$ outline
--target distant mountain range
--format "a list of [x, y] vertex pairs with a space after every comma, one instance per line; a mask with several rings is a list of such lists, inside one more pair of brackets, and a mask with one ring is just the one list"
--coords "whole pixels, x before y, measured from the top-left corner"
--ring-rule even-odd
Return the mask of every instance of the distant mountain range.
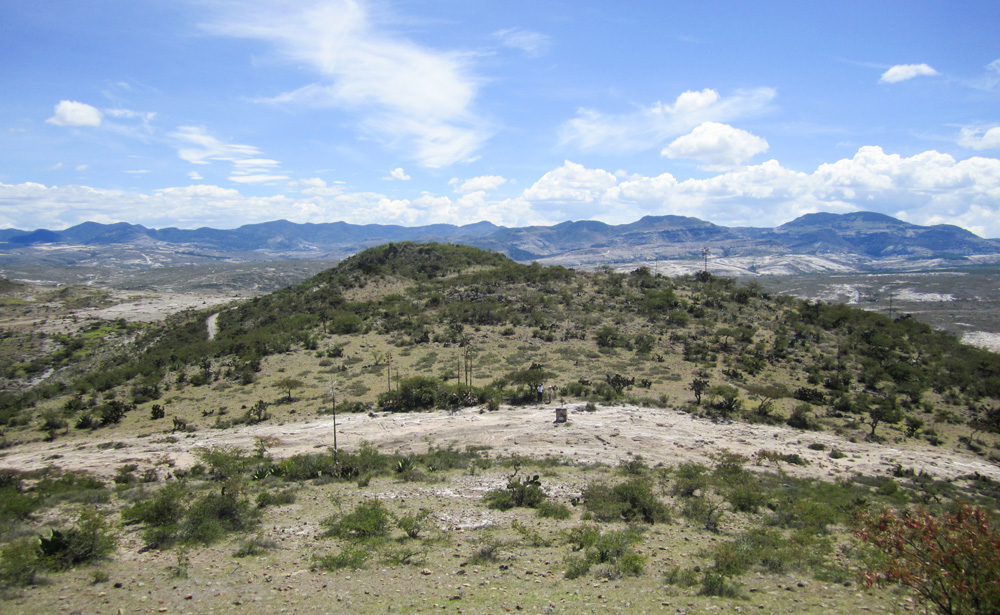
[[1000, 240], [986, 239], [952, 225], [917, 226], [879, 213], [860, 212], [846, 214], [812, 213], [775, 228], [723, 227], [696, 218], [673, 216], [645, 217], [631, 224], [611, 225], [594, 221], [566, 222], [552, 226], [508, 228], [484, 222], [463, 226], [441, 224], [418, 227], [387, 225], [356, 225], [345, 223], [299, 224], [281, 220], [225, 230], [206, 228], [187, 230], [174, 228], [152, 229], [127, 223], [107, 224], [88, 222], [60, 231], [42, 229], [31, 231], [0, 229], [0, 266], [9, 258], [23, 262], [34, 257], [50, 263], [75, 264], [99, 262], [102, 254], [131, 254], [132, 265], [184, 263], [184, 254], [195, 262], [204, 258], [231, 262], [300, 259], [338, 259], [378, 244], [396, 241], [432, 241], [470, 245], [503, 253], [518, 261], [535, 261], [581, 266], [649, 261], [700, 260], [706, 247], [713, 259], [741, 259], [761, 262], [790, 256], [808, 256], [860, 263], [946, 259], [957, 264], [985, 259], [995, 262], [1000, 259]]

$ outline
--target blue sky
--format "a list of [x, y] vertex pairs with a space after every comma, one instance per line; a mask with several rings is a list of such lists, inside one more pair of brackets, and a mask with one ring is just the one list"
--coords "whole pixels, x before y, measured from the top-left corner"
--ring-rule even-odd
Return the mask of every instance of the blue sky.
[[810, 212], [878, 211], [918, 224], [954, 223], [986, 237], [1000, 237], [1000, 2], [845, 1], [817, 2], [520, 1], [442, 0], [408, 1], [34, 0], [0, 2], [0, 227], [61, 229], [87, 220], [137, 223], [157, 228], [233, 227], [271, 220], [417, 225], [482, 221], [514, 227], [586, 219], [625, 224], [646, 215], [686, 215], [730, 226], [775, 226]]

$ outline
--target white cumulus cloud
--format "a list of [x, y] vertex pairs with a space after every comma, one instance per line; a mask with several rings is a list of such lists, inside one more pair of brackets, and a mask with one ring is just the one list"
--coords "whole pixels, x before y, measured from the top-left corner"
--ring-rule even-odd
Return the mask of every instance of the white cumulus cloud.
[[986, 129], [982, 128], [966, 127], [962, 128], [958, 141], [959, 145], [968, 148], [977, 150], [990, 149], [1000, 149], [1000, 125]]
[[892, 66], [881, 75], [880, 83], [896, 83], [908, 80], [920, 76], [934, 76], [940, 73], [926, 63], [920, 64], [904, 64]]
[[600, 148], [619, 152], [644, 150], [659, 146], [668, 140], [687, 133], [705, 122], [726, 122], [761, 113], [766, 110], [776, 95], [776, 90], [763, 87], [750, 90], [741, 90], [730, 96], [723, 96], [714, 90], [688, 91], [681, 93], [672, 104], [656, 103], [625, 114], [609, 115], [590, 109], [579, 110], [577, 117], [562, 126], [561, 135], [563, 143], [574, 144], [583, 149]]
[[95, 127], [100, 126], [102, 119], [102, 115], [101, 111], [90, 105], [76, 101], [62, 100], [55, 106], [54, 115], [46, 120], [47, 123], [59, 126], [88, 126]]
[[707, 177], [680, 181], [668, 173], [651, 176], [614, 172], [568, 161], [541, 176], [536, 182], [512, 198], [491, 198], [485, 189], [502, 183], [490, 176], [448, 182], [452, 188], [468, 189], [454, 197], [424, 194], [416, 198], [393, 198], [373, 192], [350, 192], [342, 185], [331, 185], [318, 177], [287, 182], [288, 194], [269, 197], [245, 196], [236, 189], [201, 184], [162, 189], [151, 193], [104, 190], [83, 186], [47, 186], [35, 183], [0, 184], [0, 227], [61, 229], [87, 220], [106, 222], [127, 221], [153, 227], [169, 226], [230, 228], [236, 225], [279, 219], [301, 222], [341, 220], [359, 224], [371, 223], [417, 225], [440, 223], [464, 224], [486, 220], [509, 227], [587, 219], [619, 224], [634, 221], [645, 215], [683, 215], [729, 226], [773, 227], [810, 212], [878, 211], [917, 224], [956, 224], [985, 237], [1000, 237], [1000, 159], [977, 156], [962, 160], [933, 150], [906, 157], [872, 146], [860, 147], [853, 156], [818, 166], [812, 173], [788, 169], [775, 160], [733, 168]]
[[686, 158], [698, 160], [703, 163], [703, 168], [710, 170], [722, 170], [733, 167], [758, 154], [767, 151], [769, 146], [766, 140], [751, 133], [728, 125], [715, 122], [705, 122], [698, 126], [689, 134], [679, 137], [661, 151], [661, 155], [671, 158]]
[[389, 176], [386, 179], [401, 181], [409, 181], [411, 178], [402, 168], [398, 167], [391, 171]]

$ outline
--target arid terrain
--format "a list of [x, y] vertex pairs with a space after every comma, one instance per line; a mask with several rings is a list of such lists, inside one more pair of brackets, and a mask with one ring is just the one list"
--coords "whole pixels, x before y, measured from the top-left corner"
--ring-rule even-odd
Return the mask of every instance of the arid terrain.
[[[0, 607], [2, 613], [66, 612], [70, 613], [277, 612], [322, 613], [429, 612], [627, 613], [632, 612], [709, 613], [720, 611], [790, 613], [815, 612], [905, 612], [915, 610], [912, 598], [887, 591], [864, 591], [853, 582], [821, 582], [802, 575], [756, 574], [744, 579], [745, 599], [733, 600], [707, 597], [666, 585], [660, 580], [672, 567], [696, 565], [715, 542], [738, 532], [743, 519], [732, 514], [720, 534], [707, 534], [681, 520], [649, 530], [638, 551], [649, 559], [643, 576], [570, 583], [562, 578], [564, 552], [555, 545], [560, 529], [577, 523], [537, 519], [523, 508], [504, 513], [483, 507], [480, 500], [488, 490], [502, 487], [511, 469], [496, 468], [472, 474], [451, 472], [425, 483], [379, 478], [363, 488], [341, 483], [304, 487], [293, 504], [268, 510], [256, 538], [273, 545], [264, 555], [234, 559], [237, 544], [227, 541], [208, 548], [185, 551], [143, 551], [136, 527], [123, 527], [119, 549], [108, 563], [49, 577], [49, 581], [7, 598]], [[1000, 480], [1000, 468], [968, 455], [921, 446], [852, 442], [830, 434], [736, 423], [720, 424], [672, 411], [623, 407], [600, 407], [592, 413], [571, 404], [568, 423], [553, 423], [554, 405], [481, 412], [475, 409], [400, 415], [340, 415], [338, 443], [349, 451], [365, 440], [386, 451], [426, 450], [429, 445], [482, 445], [501, 455], [558, 456], [574, 465], [550, 467], [541, 478], [552, 499], [567, 504], [590, 481], [609, 478], [619, 462], [641, 457], [650, 465], [706, 462], [725, 449], [749, 457], [764, 449], [802, 455], [808, 465], [761, 463], [754, 471], [780, 471], [803, 477], [842, 481], [858, 474], [888, 476], [900, 466], [946, 480], [977, 473]], [[193, 453], [200, 447], [240, 446], [249, 450], [262, 440], [275, 460], [332, 446], [331, 417], [231, 429], [223, 432], [112, 434], [34, 443], [5, 450], [0, 465], [27, 470], [55, 464], [66, 470], [84, 470], [110, 479], [115, 470], [129, 463], [159, 471], [161, 479], [196, 462]], [[314, 558], [330, 551], [330, 540], [320, 536], [323, 517], [367, 498], [378, 498], [398, 513], [429, 509], [430, 526], [408, 564], [376, 563], [363, 570], [316, 571]], [[533, 546], [511, 528], [516, 521], [551, 539], [551, 546]], [[489, 540], [502, 545], [495, 561], [470, 564], [470, 560]], [[829, 450], [843, 451], [844, 458], [830, 459]]]
[[[753, 425], [741, 422], [720, 423], [672, 410], [615, 406], [586, 411], [582, 404], [569, 403], [569, 421], [564, 424], [554, 422], [556, 404], [513, 408], [505, 407], [495, 412], [470, 409], [399, 414], [344, 414], [338, 416], [338, 445], [349, 450], [366, 441], [384, 451], [423, 452], [431, 445], [483, 446], [503, 455], [520, 455], [532, 458], [557, 457], [580, 465], [615, 464], [639, 456], [652, 465], [674, 466], [687, 462], [707, 463], [722, 449], [752, 458], [757, 451], [768, 450], [799, 454], [810, 463], [803, 466], [784, 466], [785, 471], [795, 475], [833, 480], [855, 474], [888, 476], [897, 465], [947, 480], [978, 473], [1000, 481], [1000, 467], [970, 455], [900, 440], [885, 445], [840, 437], [828, 432], [806, 432], [781, 426]], [[186, 434], [165, 432], [72, 434], [52, 442], [38, 442], [2, 451], [0, 465], [34, 471], [56, 462], [63, 470], [80, 470], [111, 478], [121, 464], [138, 464], [140, 468], [188, 468], [196, 462], [193, 450], [227, 445], [251, 449], [260, 438], [266, 441], [273, 457], [281, 459], [333, 446], [333, 420], [329, 416], [318, 419], [288, 420], [222, 430], [202, 430]], [[841, 459], [830, 459], [827, 451], [836, 449], [847, 455]], [[814, 450], [808, 446], [821, 443], [825, 448]]]
[[[701, 580], [727, 545], [739, 545], [793, 494], [834, 485], [855, 500], [828, 504], [844, 508], [871, 497], [907, 503], [937, 497], [937, 488], [1000, 483], [992, 435], [976, 451], [959, 443], [971, 434], [964, 422], [932, 418], [943, 446], [905, 435], [900, 425], [885, 425], [877, 442], [865, 438], [868, 426], [849, 417], [823, 418], [823, 428], [812, 430], [707, 417], [693, 404], [689, 375], [679, 376], [679, 353], [638, 373], [655, 377], [660, 408], [651, 392], [642, 403], [597, 403], [555, 393], [547, 403], [395, 413], [368, 410], [336, 414], [336, 442], [345, 455], [371, 449], [400, 461], [438, 450], [479, 451], [484, 460], [459, 469], [439, 469], [418, 461], [414, 468], [338, 481], [321, 473], [305, 481], [271, 475], [234, 483], [247, 500], [283, 493], [282, 503], [259, 507], [252, 527], [206, 545], [150, 548], [147, 528], [123, 518], [123, 511], [173, 482], [187, 486], [192, 500], [220, 490], [201, 473], [211, 451], [250, 456], [272, 466], [333, 449], [334, 429], [327, 387], [341, 378], [341, 396], [371, 398], [384, 388], [388, 351], [404, 369], [443, 374], [454, 365], [456, 348], [437, 343], [429, 356], [412, 355], [375, 338], [337, 337], [338, 362], [324, 352], [286, 352], [263, 358], [259, 381], [240, 386], [224, 379], [191, 388], [172, 376], [161, 400], [169, 417], [151, 421], [149, 400], [119, 423], [89, 430], [66, 425], [49, 433], [34, 423], [10, 430], [0, 453], [0, 469], [21, 472], [82, 472], [99, 478], [109, 490], [92, 504], [105, 515], [119, 542], [108, 560], [40, 575], [37, 584], [4, 590], [0, 613], [173, 613], [242, 612], [335, 613], [438, 612], [461, 613], [693, 613], [736, 612], [799, 613], [920, 611], [911, 593], [889, 588], [866, 589], [859, 582], [861, 547], [843, 518], [811, 538], [822, 562], [805, 565], [807, 546], [783, 569], [754, 568], [736, 579], [729, 595], [706, 593]], [[86, 335], [104, 323], [154, 323], [182, 311], [197, 314], [198, 328], [208, 340], [217, 335], [225, 305], [263, 293], [228, 284], [208, 292], [180, 282], [165, 288], [30, 286], [15, 290], [4, 307], [4, 328], [55, 335]], [[951, 280], [917, 275], [890, 280], [876, 276], [784, 280], [784, 291], [881, 311], [960, 310], [967, 335], [988, 347], [997, 333], [983, 314], [997, 299], [988, 292], [992, 271]], [[597, 527], [583, 495], [596, 484], [620, 483], [624, 475], [646, 477], [666, 506], [668, 520], [641, 527], [635, 553], [643, 562], [641, 574], [622, 574], [604, 564], [578, 578], [569, 573], [588, 550], [573, 543], [573, 537]], [[768, 503], [755, 513], [735, 510], [718, 484], [698, 492], [716, 521], [699, 520], [678, 488], [683, 467], [717, 473], [730, 453], [766, 486]], [[522, 330], [504, 335], [469, 329], [478, 357], [472, 376], [482, 383], [541, 351], [540, 341]], [[419, 536], [394, 528], [381, 541], [359, 543], [329, 536], [330, 522], [372, 502], [384, 505], [393, 521], [420, 518]], [[530, 508], [497, 509], [484, 504], [488, 493], [534, 475], [551, 502], [566, 509], [568, 518], [546, 518]], [[579, 340], [557, 351], [568, 371], [640, 369], [628, 353], [597, 353]], [[21, 534], [46, 536], [76, 519], [83, 508], [70, 500], [33, 517]], [[232, 421], [257, 399], [268, 399], [269, 418], [255, 425]], [[357, 299], [398, 291], [397, 286], [374, 284], [354, 294]], [[599, 526], [607, 535], [635, 530], [619, 521]], [[279, 382], [290, 377], [298, 384], [284, 396]], [[554, 420], [560, 407], [569, 413], [566, 423]], [[255, 279], [253, 269], [240, 268], [239, 276]], [[183, 418], [187, 426], [171, 425], [169, 416]], [[780, 411], [787, 412], [794, 400], [784, 398]]]

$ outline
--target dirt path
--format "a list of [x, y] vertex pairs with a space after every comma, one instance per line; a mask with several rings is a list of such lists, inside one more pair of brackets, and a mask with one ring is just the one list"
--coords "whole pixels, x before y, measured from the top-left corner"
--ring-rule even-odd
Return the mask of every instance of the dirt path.
[[[909, 442], [884, 445], [849, 441], [831, 433], [798, 431], [789, 428], [738, 423], [719, 424], [676, 411], [629, 407], [603, 407], [588, 413], [580, 406], [570, 406], [569, 423], [554, 424], [554, 406], [535, 406], [480, 413], [477, 409], [420, 413], [338, 416], [338, 441], [342, 449], [351, 450], [367, 440], [387, 452], [425, 451], [428, 446], [488, 445], [495, 454], [519, 454], [537, 457], [552, 455], [585, 464], [600, 462], [613, 465], [632, 456], [642, 456], [651, 466], [660, 463], [671, 466], [687, 461], [710, 462], [712, 455], [724, 450], [751, 456], [761, 450], [799, 454], [810, 463], [804, 466], [782, 464], [783, 469], [793, 475], [829, 478], [859, 474], [889, 474], [897, 465], [947, 480], [977, 472], [1000, 481], [1000, 468], [971, 455]], [[196, 462], [194, 453], [199, 447], [238, 446], [253, 449], [258, 438], [265, 438], [271, 455], [279, 459], [302, 453], [323, 451], [332, 445], [332, 418], [323, 418], [300, 422], [268, 423], [219, 431], [204, 430], [189, 434], [161, 432], [139, 436], [121, 436], [110, 430], [84, 434], [71, 433], [50, 443], [39, 441], [13, 447], [2, 452], [0, 468], [29, 470], [55, 465], [68, 470], [85, 470], [109, 477], [124, 463], [160, 468], [161, 477], [172, 468], [186, 468]], [[829, 452], [835, 448], [846, 454], [842, 459], [830, 459]], [[809, 444], [824, 444], [825, 450], [810, 449]]]

